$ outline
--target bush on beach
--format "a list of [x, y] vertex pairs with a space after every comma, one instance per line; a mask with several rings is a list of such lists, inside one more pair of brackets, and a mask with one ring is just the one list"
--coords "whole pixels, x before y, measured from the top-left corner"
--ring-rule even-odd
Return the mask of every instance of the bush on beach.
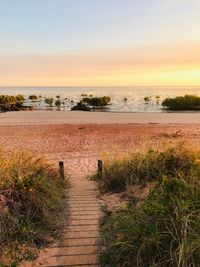
[[94, 107], [92, 108], [96, 107], [100, 107], [103, 108], [101, 107], [108, 105], [110, 103], [111, 99], [109, 96], [105, 96], [101, 97], [86, 97], [82, 99], [82, 102], [89, 105], [90, 106]]
[[71, 110], [74, 111], [76, 110], [81, 111], [91, 111], [91, 108], [85, 104], [81, 101], [79, 101], [76, 106], [72, 107]]
[[145, 152], [141, 153], [132, 154], [128, 157], [114, 160], [104, 164], [104, 172], [102, 180], [98, 178], [101, 188], [105, 191], [113, 191], [113, 187], [118, 190], [124, 190], [133, 184], [138, 184], [142, 186], [148, 186], [149, 182], [153, 181], [153, 187], [150, 192], [143, 201], [131, 201], [127, 207], [112, 214], [105, 224], [103, 233], [105, 241], [106, 250], [102, 257], [103, 266], [125, 266], [130, 267], [134, 266], [143, 267], [193, 267], [200, 266], [200, 162], [199, 160], [200, 152], [184, 146], [163, 148], [163, 151], [149, 150]]
[[38, 100], [38, 96], [34, 95], [31, 95], [27, 98], [33, 101]]
[[0, 95], [0, 111], [17, 111], [23, 109], [23, 105], [22, 105], [25, 99], [23, 95], [9, 96], [11, 95]]
[[20, 247], [29, 246], [40, 246], [48, 243], [54, 239], [61, 228], [64, 214], [64, 184], [57, 172], [45, 159], [35, 156], [30, 152], [23, 151], [21, 152], [15, 152], [11, 154], [6, 154], [3, 150], [0, 153], [0, 263], [2, 264], [8, 260], [8, 250], [9, 252], [10, 261], [19, 261], [21, 256], [20, 253]]
[[174, 98], [166, 98], [162, 103], [163, 106], [172, 111], [182, 111], [191, 110], [195, 111], [200, 110], [200, 97], [199, 97], [195, 95], [187, 95], [183, 96], [178, 96]]
[[[110, 103], [111, 99], [109, 96], [97, 97], [93, 97], [92, 95], [88, 97], [85, 97], [77, 103], [78, 104], [70, 109], [73, 110], [90, 111], [92, 110], [97, 109], [102, 109], [108, 105]], [[86, 96], [88, 95], [82, 94], [82, 96]]]

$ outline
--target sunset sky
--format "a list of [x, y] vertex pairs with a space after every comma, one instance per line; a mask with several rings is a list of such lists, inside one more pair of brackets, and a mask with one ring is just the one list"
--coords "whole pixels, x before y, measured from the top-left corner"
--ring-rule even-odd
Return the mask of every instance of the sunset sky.
[[172, 85], [189, 86], [200, 85], [200, 0], [63, 0], [0, 0], [0, 86], [99, 86], [138, 85]]

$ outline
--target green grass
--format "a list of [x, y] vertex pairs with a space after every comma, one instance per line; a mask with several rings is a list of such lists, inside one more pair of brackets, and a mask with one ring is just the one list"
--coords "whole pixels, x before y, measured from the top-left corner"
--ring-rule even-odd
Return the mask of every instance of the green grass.
[[[140, 154], [136, 153], [124, 158], [111, 160], [104, 164], [104, 177], [98, 179], [102, 190], [106, 191], [121, 190], [128, 189], [129, 186], [136, 184], [147, 186], [151, 180], [155, 185], [143, 202], [130, 202], [128, 207], [112, 214], [107, 220], [104, 226], [103, 237], [104, 237], [106, 249], [102, 256], [102, 265], [112, 267], [125, 266], [130, 267], [134, 266], [143, 267], [195, 267], [200, 266], [200, 166], [199, 159], [200, 153], [188, 147], [178, 145], [177, 147], [165, 147], [163, 151], [149, 150]], [[113, 177], [107, 182], [105, 181], [111, 177]]]
[[8, 154], [3, 151], [0, 151], [0, 263], [4, 264], [8, 262], [17, 262], [23, 259], [28, 259], [30, 256], [29, 247], [39, 247], [50, 242], [56, 237], [62, 226], [64, 215], [64, 183], [60, 178], [57, 170], [53, 169], [45, 159], [38, 157], [29, 152], [15, 152]]

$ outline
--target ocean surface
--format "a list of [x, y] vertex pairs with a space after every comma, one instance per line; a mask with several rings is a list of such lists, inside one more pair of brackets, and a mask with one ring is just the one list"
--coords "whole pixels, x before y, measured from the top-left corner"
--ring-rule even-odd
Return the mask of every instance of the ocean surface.
[[[106, 111], [115, 112], [164, 112], [163, 108], [161, 104], [164, 99], [168, 97], [180, 96], [187, 94], [195, 94], [200, 96], [200, 87], [135, 87], [85, 87], [81, 88], [75, 87], [7, 87], [9, 88], [4, 87], [0, 88], [0, 94], [4, 94], [13, 95], [22, 94], [28, 99], [28, 96], [34, 94], [38, 96], [41, 95], [40, 101], [32, 102], [31, 105], [39, 109], [45, 109], [47, 108], [44, 102], [45, 97], [55, 97], [59, 95], [63, 103], [61, 110], [69, 110], [83, 97], [80, 95], [84, 94], [96, 96], [110, 96], [112, 100]], [[147, 97], [151, 100], [147, 102], [143, 98]], [[27, 103], [30, 103], [27, 99]]]

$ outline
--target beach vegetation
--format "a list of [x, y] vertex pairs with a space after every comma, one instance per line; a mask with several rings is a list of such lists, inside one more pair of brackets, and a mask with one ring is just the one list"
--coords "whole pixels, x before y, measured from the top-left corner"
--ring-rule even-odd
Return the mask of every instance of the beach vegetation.
[[85, 97], [77, 103], [78, 104], [71, 109], [71, 110], [75, 110], [90, 111], [93, 109], [98, 108], [102, 108], [106, 106], [110, 103], [111, 99], [109, 96], [98, 97], [94, 97], [90, 96], [92, 97]]
[[19, 103], [25, 101], [25, 100], [24, 96], [19, 94], [19, 95], [14, 96], [8, 95], [0, 95], [0, 104], [4, 104], [15, 103]]
[[71, 110], [73, 111], [77, 110], [82, 111], [91, 111], [91, 108], [84, 103], [82, 102], [84, 101], [80, 101], [75, 105], [77, 106], [72, 107]]
[[103, 192], [107, 192], [111, 191], [116, 192], [125, 190], [131, 185], [142, 184], [144, 185], [155, 180], [160, 179], [165, 175], [175, 175], [177, 170], [185, 172], [193, 165], [196, 158], [200, 157], [200, 153], [196, 154], [191, 151], [191, 150], [184, 147], [174, 147], [168, 147], [164, 148], [159, 151], [155, 149], [151, 148], [143, 151], [135, 152], [131, 152], [127, 154], [123, 155], [115, 156], [109, 156], [105, 158], [103, 166], [103, 174], [100, 179], [96, 177], [100, 187]]
[[21, 103], [25, 101], [25, 97], [23, 95], [19, 94], [15, 96], [16, 98], [16, 102], [20, 102]]
[[58, 235], [61, 229], [64, 216], [64, 191], [65, 185], [63, 181], [60, 177], [57, 170], [48, 163], [46, 159], [34, 155], [33, 153], [26, 151], [7, 153], [4, 151], [0, 151], [0, 266], [13, 266], [23, 260], [32, 259], [35, 255], [33, 249], [47, 244], [53, 241]]
[[[129, 202], [127, 206], [115, 212], [108, 217], [103, 228], [103, 237], [105, 248], [102, 258], [102, 266], [125, 266], [130, 267], [134, 266], [143, 267], [155, 266], [162, 267], [193, 267], [200, 266], [200, 161], [200, 151], [194, 149], [190, 147], [184, 146], [182, 143], [176, 146], [167, 146], [161, 149], [148, 149], [142, 152], [134, 152], [127, 156], [119, 156], [115, 158], [109, 158], [104, 162], [103, 173], [102, 177], [96, 176], [101, 191], [106, 192], [113, 191], [124, 192], [129, 198]], [[135, 194], [134, 188], [139, 186], [143, 190], [149, 188], [148, 192], [142, 200], [137, 198]]]
[[60, 108], [62, 103], [60, 99], [56, 99], [55, 104], [55, 105], [59, 110]]
[[87, 97], [82, 99], [82, 102], [94, 108], [97, 107], [101, 107], [101, 108], [108, 105], [110, 103], [111, 99], [109, 96], [105, 96], [101, 97], [93, 97], [87, 98]]
[[144, 98], [145, 103], [149, 104], [148, 103], [150, 102], [151, 98], [147, 96], [145, 97]]
[[159, 106], [160, 102], [160, 96], [158, 95], [155, 96], [156, 102]]
[[28, 99], [33, 101], [38, 100], [38, 96], [34, 95], [30, 95], [28, 98]]
[[54, 106], [53, 105], [54, 99], [52, 98], [45, 98], [45, 103], [50, 107]]
[[5, 111], [10, 111], [19, 110], [23, 109], [23, 103], [25, 100], [24, 96], [19, 94], [19, 95], [14, 96], [8, 95], [0, 95], [0, 110]]
[[160, 100], [160, 96], [158, 95], [156, 95], [155, 98], [156, 100]]
[[162, 106], [166, 107], [168, 110], [175, 111], [182, 111], [191, 110], [195, 111], [200, 110], [200, 97], [195, 95], [186, 95], [184, 96], [179, 96], [172, 98], [167, 98], [162, 102]]

